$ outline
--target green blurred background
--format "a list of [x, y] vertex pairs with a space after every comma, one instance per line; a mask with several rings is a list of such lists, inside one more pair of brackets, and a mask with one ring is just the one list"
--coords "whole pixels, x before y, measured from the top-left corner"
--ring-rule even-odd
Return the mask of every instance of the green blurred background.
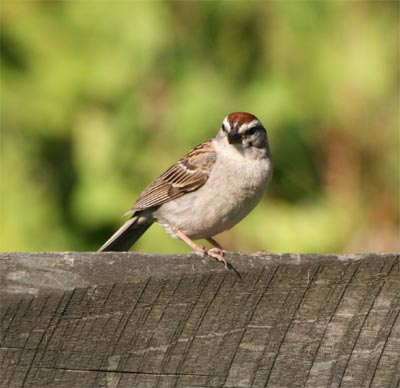
[[[399, 2], [282, 1], [266, 2], [134, 2], [73, 1], [55, 2], [30, 2], [2, 1], [1, 10], [1, 251], [51, 251], [96, 250], [123, 221], [120, 217], [133, 203], [143, 188], [193, 146], [215, 135], [227, 113], [247, 110], [258, 116], [268, 130], [274, 162], [274, 177], [265, 198], [253, 213], [240, 224], [217, 238], [228, 250], [249, 251], [263, 249], [272, 252], [346, 252], [399, 250]], [[159, 225], [152, 227], [133, 249], [148, 252], [186, 252], [190, 250], [184, 243], [171, 239]]]

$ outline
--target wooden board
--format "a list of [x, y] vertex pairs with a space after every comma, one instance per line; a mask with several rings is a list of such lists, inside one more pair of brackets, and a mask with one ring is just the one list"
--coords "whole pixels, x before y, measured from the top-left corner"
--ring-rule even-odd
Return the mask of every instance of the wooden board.
[[0, 366], [0, 387], [81, 387], [85, 388], [178, 387], [388, 387], [397, 388], [400, 384], [400, 257], [395, 254], [327, 255], [233, 255], [228, 257], [242, 277], [211, 260], [194, 255], [147, 255], [136, 253], [0, 253]]

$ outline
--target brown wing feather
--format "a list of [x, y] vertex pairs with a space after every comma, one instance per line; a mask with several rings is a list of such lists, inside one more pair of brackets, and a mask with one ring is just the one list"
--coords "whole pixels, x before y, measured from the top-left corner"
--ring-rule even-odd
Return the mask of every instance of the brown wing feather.
[[134, 205], [127, 214], [137, 211], [159, 206], [162, 204], [177, 198], [188, 192], [196, 190], [202, 186], [207, 181], [216, 159], [216, 155], [210, 140], [199, 145], [190, 151], [174, 165], [172, 166], [144, 190], [137, 200]]

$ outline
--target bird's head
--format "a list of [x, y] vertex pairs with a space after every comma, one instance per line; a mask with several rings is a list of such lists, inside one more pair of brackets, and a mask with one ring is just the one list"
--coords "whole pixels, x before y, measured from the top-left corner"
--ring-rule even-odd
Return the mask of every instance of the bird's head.
[[246, 152], [246, 149], [254, 148], [261, 149], [268, 149], [268, 143], [266, 131], [264, 127], [257, 117], [252, 114], [243, 112], [234, 112], [225, 117], [223, 121], [222, 126], [218, 135], [219, 138], [226, 138], [227, 142], [241, 152]]

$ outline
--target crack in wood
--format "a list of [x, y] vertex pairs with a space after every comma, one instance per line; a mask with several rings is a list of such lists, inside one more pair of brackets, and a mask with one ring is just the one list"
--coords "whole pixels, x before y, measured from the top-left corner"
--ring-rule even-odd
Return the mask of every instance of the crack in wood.
[[[399, 383], [400, 355], [396, 348], [400, 338], [400, 255], [374, 254], [343, 256], [282, 255], [265, 257], [241, 256], [231, 258], [242, 274], [242, 280], [209, 261], [202, 262], [183, 256], [142, 256], [138, 254], [69, 254], [74, 260], [73, 266], [60, 259], [64, 254], [21, 254], [9, 254], [5, 264], [0, 253], [0, 280], [7, 279], [7, 285], [0, 282], [0, 354], [2, 365], [0, 369], [0, 386], [13, 388], [53, 386], [59, 388], [82, 386], [89, 388], [147, 387], [152, 388], [168, 387], [259, 388], [267, 385], [284, 387], [304, 385], [308, 387], [349, 385], [351, 376], [353, 386], [394, 387]], [[42, 266], [52, 266], [72, 272], [88, 286], [62, 290], [39, 285], [37, 296], [6, 293], [5, 289], [19, 281], [18, 276], [7, 278], [8, 264], [11, 272], [28, 272], [30, 260], [36, 260], [32, 271], [40, 271]], [[58, 288], [69, 285], [59, 279]]]
[[72, 372], [84, 373], [89, 372], [111, 374], [122, 374], [133, 375], [156, 376], [154, 377], [162, 376], [166, 376], [179, 377], [183, 376], [196, 377], [221, 377], [217, 375], [204, 374], [186, 373], [162, 373], [139, 371], [113, 370], [104, 369], [100, 368], [70, 368], [56, 367], [52, 368], [44, 367], [35, 367], [35, 369], [42, 370], [48, 370], [55, 371], [59, 370], [63, 371]]

